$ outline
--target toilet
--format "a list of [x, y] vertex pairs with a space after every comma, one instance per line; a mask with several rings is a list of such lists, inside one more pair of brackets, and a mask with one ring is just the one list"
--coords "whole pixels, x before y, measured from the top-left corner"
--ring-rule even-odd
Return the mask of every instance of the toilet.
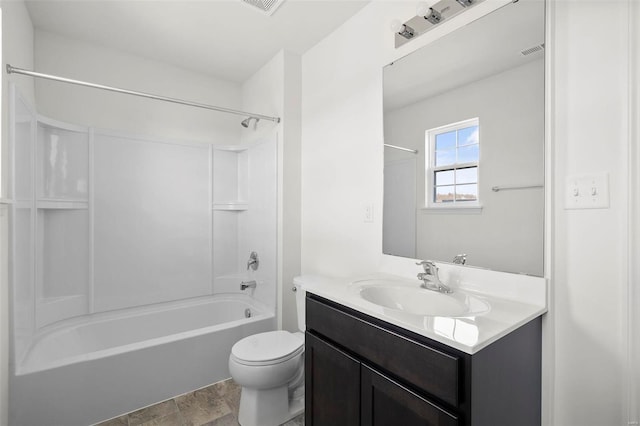
[[229, 360], [229, 370], [233, 380], [242, 387], [238, 420], [241, 426], [276, 426], [284, 423], [302, 413], [304, 409], [304, 351], [305, 305], [304, 277], [295, 277], [294, 281], [299, 331], [294, 333], [282, 330], [261, 333], [249, 336], [238, 341], [232, 348]]

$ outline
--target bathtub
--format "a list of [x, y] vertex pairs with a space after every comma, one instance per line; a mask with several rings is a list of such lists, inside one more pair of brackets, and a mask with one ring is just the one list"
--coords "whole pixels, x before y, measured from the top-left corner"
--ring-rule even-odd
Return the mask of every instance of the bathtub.
[[38, 333], [23, 359], [16, 362], [15, 373], [11, 376], [10, 413], [12, 425], [90, 425], [207, 385], [230, 377], [227, 364], [232, 345], [244, 336], [275, 329], [275, 316], [271, 309], [246, 295], [218, 295], [84, 316], [60, 322], [44, 328]]

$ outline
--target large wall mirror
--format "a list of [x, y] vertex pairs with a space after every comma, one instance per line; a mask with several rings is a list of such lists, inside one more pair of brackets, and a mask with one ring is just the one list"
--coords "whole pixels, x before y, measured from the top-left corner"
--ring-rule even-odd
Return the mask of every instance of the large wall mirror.
[[457, 255], [465, 254], [467, 265], [539, 276], [543, 276], [544, 199], [544, 2], [539, 0], [521, 0], [502, 7], [386, 66], [384, 70], [384, 183], [383, 252], [390, 255], [452, 262]]

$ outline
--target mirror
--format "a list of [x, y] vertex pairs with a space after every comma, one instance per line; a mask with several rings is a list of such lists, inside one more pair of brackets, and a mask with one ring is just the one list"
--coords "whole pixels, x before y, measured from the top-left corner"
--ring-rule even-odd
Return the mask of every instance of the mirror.
[[544, 199], [544, 1], [521, 0], [506, 5], [435, 41], [384, 68], [384, 181], [383, 252], [390, 255], [450, 262], [458, 255], [466, 253], [466, 264], [501, 271], [543, 276]]

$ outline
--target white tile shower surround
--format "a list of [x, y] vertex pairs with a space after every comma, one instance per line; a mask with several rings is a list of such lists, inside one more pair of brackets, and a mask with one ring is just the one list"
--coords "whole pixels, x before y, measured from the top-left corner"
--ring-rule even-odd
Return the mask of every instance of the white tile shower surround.
[[[239, 426], [237, 419], [239, 407], [241, 389], [231, 378], [214, 384], [141, 409], [98, 424], [95, 426]], [[304, 426], [304, 413], [289, 421], [281, 426]]]

